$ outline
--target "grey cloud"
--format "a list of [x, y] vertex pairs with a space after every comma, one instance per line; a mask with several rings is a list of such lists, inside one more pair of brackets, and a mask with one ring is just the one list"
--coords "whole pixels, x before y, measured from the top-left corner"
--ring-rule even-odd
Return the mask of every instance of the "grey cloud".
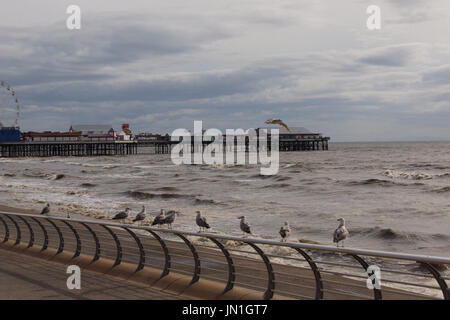
[[390, 14], [384, 21], [390, 24], [411, 24], [420, 23], [428, 21], [432, 19], [432, 15], [430, 12], [429, 1], [419, 0], [388, 0], [388, 4], [389, 3], [394, 6], [399, 17], [390, 18]]
[[[161, 74], [151, 79], [136, 81], [84, 81], [47, 85], [36, 85], [28, 88], [24, 96], [27, 100], [37, 102], [41, 105], [54, 105], [63, 106], [72, 122], [87, 119], [112, 119], [117, 126], [122, 122], [131, 122], [136, 130], [152, 129], [165, 131], [189, 125], [194, 120], [205, 120], [214, 127], [254, 126], [263, 121], [265, 116], [262, 111], [272, 110], [276, 114], [300, 125], [305, 121], [347, 121], [356, 117], [370, 118], [375, 122], [387, 117], [394, 122], [405, 114], [415, 112], [409, 106], [424, 103], [423, 114], [434, 108], [428, 102], [447, 98], [442, 89], [424, 96], [422, 91], [427, 82], [421, 83], [419, 71], [416, 77], [413, 69], [392, 69], [392, 63], [376, 64], [377, 69], [369, 69], [372, 64], [360, 62], [361, 57], [370, 57], [374, 53], [351, 50], [340, 54], [320, 54], [294, 59], [268, 59], [229, 71], [198, 72], [170, 75]], [[375, 50], [379, 55], [389, 57], [399, 52], [407, 52], [402, 56], [403, 62], [393, 65], [404, 66], [420, 56], [421, 45], [409, 44], [393, 47], [383, 47]], [[433, 68], [427, 74], [436, 73], [439, 69]], [[253, 119], [250, 124], [247, 119]]]
[[423, 81], [438, 84], [450, 84], [450, 65], [444, 65], [424, 73], [423, 76]]
[[121, 82], [107, 82], [87, 81], [37, 86], [28, 90], [22, 97], [45, 103], [51, 103], [67, 101], [91, 102], [96, 101], [131, 101], [135, 100], [154, 101], [180, 101], [197, 99], [218, 98], [218, 97], [252, 92], [273, 85], [273, 82], [279, 82], [285, 76], [289, 74], [289, 68], [278, 65], [272, 66], [257, 65], [231, 71], [221, 71], [198, 73], [168, 77], [151, 80], [145, 80]]
[[31, 30], [27, 28], [11, 28], [4, 30], [0, 36], [0, 46], [3, 50], [0, 66], [4, 71], [4, 76], [19, 85], [24, 85], [39, 82], [46, 82], [66, 80], [98, 80], [107, 78], [109, 75], [102, 72], [101, 67], [116, 67], [121, 64], [135, 62], [141, 59], [154, 59], [155, 57], [180, 54], [197, 50], [205, 43], [216, 41], [229, 36], [225, 32], [213, 27], [208, 29], [188, 28], [180, 29], [156, 23], [146, 23], [140, 15], [135, 16], [111, 16], [89, 20], [84, 22], [88, 27], [83, 28], [79, 31], [70, 31], [61, 27], [63, 22]]
[[364, 56], [359, 59], [360, 62], [372, 65], [394, 67], [401, 67], [407, 65], [413, 58], [415, 53], [414, 46], [403, 45], [401, 46], [393, 46], [377, 49], [371, 50], [374, 51]]
[[427, 21], [431, 19], [431, 15], [429, 13], [422, 11], [416, 12], [418, 11], [414, 12], [410, 12], [403, 14], [399, 17], [397, 18], [385, 19], [384, 21], [389, 24], [406, 24], [421, 23]]

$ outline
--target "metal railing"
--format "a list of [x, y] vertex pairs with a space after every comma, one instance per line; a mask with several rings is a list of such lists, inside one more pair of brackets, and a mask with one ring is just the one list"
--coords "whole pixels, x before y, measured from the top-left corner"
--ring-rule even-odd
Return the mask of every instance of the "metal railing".
[[[73, 259], [83, 254], [92, 256], [92, 263], [104, 257], [114, 261], [113, 268], [124, 262], [135, 264], [137, 272], [148, 266], [162, 271], [158, 280], [172, 273], [188, 275], [190, 279], [189, 287], [203, 278], [224, 284], [223, 295], [237, 286], [261, 292], [263, 299], [271, 299], [275, 297], [301, 299], [450, 299], [450, 291], [445, 280], [449, 280], [450, 258], [437, 257], [347, 248], [305, 243], [281, 242], [266, 239], [246, 238], [230, 235], [202, 233], [116, 223], [97, 220], [87, 220], [28, 214], [0, 212], [0, 245], [13, 242], [12, 247], [25, 242], [26, 248], [39, 247], [41, 252], [53, 247], [57, 255], [64, 251], [73, 253]], [[376, 279], [370, 265], [376, 265], [382, 273], [382, 279]], [[377, 280], [381, 280], [381, 287], [375, 285]]]

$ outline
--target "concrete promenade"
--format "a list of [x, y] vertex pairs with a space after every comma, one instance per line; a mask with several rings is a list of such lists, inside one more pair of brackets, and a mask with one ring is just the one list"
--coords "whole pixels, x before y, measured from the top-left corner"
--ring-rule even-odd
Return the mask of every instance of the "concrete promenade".
[[113, 299], [154, 300], [168, 299], [169, 300], [180, 299], [177, 295], [166, 293], [160, 290], [154, 289], [147, 285], [140, 284], [115, 277], [86, 270], [82, 270], [81, 275], [81, 290], [74, 289], [70, 291], [67, 287], [66, 282], [69, 276], [66, 272], [67, 266], [62, 264], [13, 252], [0, 249], [0, 300], [6, 300], [10, 299], [17, 300], [85, 300], [96, 299], [109, 300]]

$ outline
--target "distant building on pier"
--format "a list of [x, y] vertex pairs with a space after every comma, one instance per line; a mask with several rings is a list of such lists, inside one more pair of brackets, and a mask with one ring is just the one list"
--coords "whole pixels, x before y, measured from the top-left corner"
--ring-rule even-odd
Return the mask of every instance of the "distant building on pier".
[[129, 124], [122, 124], [122, 130], [120, 134], [118, 136], [118, 140], [125, 141], [129, 141], [131, 140], [132, 132], [130, 129], [130, 128]]
[[165, 135], [149, 133], [140, 133], [134, 136], [134, 140], [143, 142], [148, 141], [169, 141], [170, 139], [169, 135]]
[[19, 129], [15, 127], [0, 127], [0, 143], [5, 142], [19, 142], [21, 139], [21, 133]]
[[273, 129], [279, 129], [279, 135], [280, 140], [293, 139], [297, 140], [304, 139], [319, 139], [323, 136], [322, 135], [321, 133], [314, 133], [305, 128], [301, 127], [290, 127], [291, 131], [289, 131], [282, 127], [277, 126], [274, 126], [270, 127], [262, 127], [255, 130], [259, 133], [261, 129], [267, 129], [267, 134], [271, 135], [270, 134], [270, 130]]
[[81, 132], [84, 140], [95, 141], [112, 141], [116, 140], [117, 136], [117, 132], [113, 128], [111, 125], [72, 125], [69, 130], [69, 132]]
[[76, 142], [82, 140], [82, 132], [54, 132], [46, 131], [44, 132], [26, 132], [22, 133], [22, 140], [26, 142]]

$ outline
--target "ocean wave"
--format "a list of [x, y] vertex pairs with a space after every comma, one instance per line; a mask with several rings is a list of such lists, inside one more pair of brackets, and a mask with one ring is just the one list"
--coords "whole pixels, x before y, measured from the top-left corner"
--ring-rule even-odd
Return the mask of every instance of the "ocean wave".
[[388, 169], [382, 174], [391, 178], [400, 178], [418, 180], [426, 180], [431, 179], [434, 177], [430, 174], [418, 172], [406, 172]]
[[354, 181], [347, 182], [347, 184], [351, 186], [366, 185], [373, 185], [392, 186], [398, 185], [402, 186], [406, 186], [409, 185], [405, 183], [401, 183], [390, 180], [380, 179], [374, 178], [370, 178], [370, 179]]
[[67, 195], [83, 195], [88, 193], [88, 191], [86, 190], [70, 190], [65, 193]]
[[194, 204], [197, 205], [220, 205], [223, 204], [215, 200], [211, 199], [203, 199], [196, 197], [195, 200]]
[[113, 169], [119, 167], [119, 165], [105, 165], [103, 166], [102, 167], [102, 168], [107, 169]]
[[142, 200], [156, 198], [169, 199], [186, 198], [195, 200], [195, 196], [193, 195], [189, 195], [173, 193], [155, 193], [143, 191], [135, 190], [130, 190], [125, 192], [125, 194], [135, 199]]
[[107, 163], [101, 164], [102, 163], [97, 164], [91, 163], [82, 163], [78, 162], [68, 161], [69, 162], [65, 162], [65, 164], [76, 166], [91, 167], [95, 167], [93, 168], [100, 167], [106, 169], [112, 169], [118, 167], [123, 165], [121, 164], [111, 164]]
[[423, 163], [412, 163], [414, 164], [409, 164], [410, 167], [423, 168], [437, 169], [441, 170], [450, 169], [450, 166], [446, 165], [439, 164]]
[[49, 174], [48, 179], [53, 180], [60, 180], [64, 178], [66, 176], [63, 174], [52, 174], [54, 175], [50, 175]]
[[450, 186], [446, 186], [444, 187], [443, 187], [436, 189], [431, 190], [431, 192], [438, 193], [445, 193], [450, 192]]
[[283, 176], [281, 176], [279, 175], [275, 177], [274, 180], [277, 181], [286, 181], [292, 179], [291, 177]]
[[422, 234], [416, 233], [397, 230], [391, 228], [373, 227], [371, 228], [364, 228], [349, 230], [352, 235], [359, 235], [382, 239], [387, 240], [403, 240], [420, 241], [424, 241], [428, 239], [441, 240], [450, 240], [450, 236], [442, 234]]
[[295, 163], [286, 164], [283, 168], [300, 168], [310, 170], [314, 168], [312, 164], [308, 163], [297, 162]]
[[9, 177], [14, 177], [17, 175], [15, 174], [10, 173], [6, 173], [2, 176]]
[[446, 177], [450, 177], [450, 172], [445, 172], [447, 173], [438, 174], [435, 176], [439, 178]]
[[23, 176], [31, 178], [41, 178], [49, 180], [60, 180], [64, 178], [65, 178], [65, 174], [52, 173], [52, 174], [40, 172], [33, 171], [26, 169], [25, 170], [23, 173]]
[[178, 191], [179, 189], [175, 187], [170, 186], [167, 186], [163, 187], [155, 188], [152, 190], [159, 191]]
[[261, 187], [265, 189], [270, 188], [285, 188], [290, 187], [293, 185], [286, 183], [277, 183], [273, 184], [267, 185], [263, 187]]
[[90, 188], [95, 187], [98, 185], [91, 183], [83, 183], [79, 186], [81, 187]]

